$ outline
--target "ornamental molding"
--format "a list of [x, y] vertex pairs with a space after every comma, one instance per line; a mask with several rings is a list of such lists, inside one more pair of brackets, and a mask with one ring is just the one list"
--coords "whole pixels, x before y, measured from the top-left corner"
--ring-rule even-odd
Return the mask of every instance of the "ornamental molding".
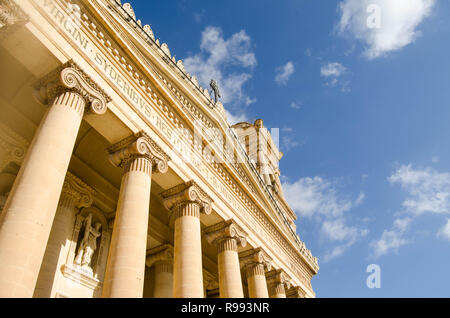
[[96, 191], [85, 183], [80, 179], [73, 174], [67, 171], [66, 177], [64, 181], [61, 195], [65, 195], [70, 197], [75, 200], [75, 204], [76, 208], [88, 207], [92, 205], [94, 197]]
[[284, 285], [286, 289], [288, 289], [292, 287], [291, 278], [286, 273], [284, 270], [280, 269], [275, 269], [266, 273], [266, 280], [268, 285], [276, 285], [280, 284]]
[[215, 290], [219, 288], [219, 284], [217, 276], [214, 275], [207, 270], [205, 269], [203, 269], [203, 277], [204, 285], [205, 289], [210, 290]]
[[96, 290], [102, 288], [102, 283], [98, 279], [94, 277], [90, 271], [88, 271], [81, 267], [74, 265], [73, 266], [64, 264], [61, 268], [61, 271], [64, 277], [69, 279], [83, 286], [87, 287], [92, 290]]
[[211, 205], [213, 201], [207, 194], [195, 181], [192, 180], [187, 182], [180, 184], [172, 188], [161, 193], [160, 195], [163, 200], [164, 207], [173, 213], [178, 207], [179, 207], [187, 203], [197, 203], [200, 207], [200, 212], [207, 215], [211, 214], [212, 209]]
[[6, 125], [0, 123], [0, 150], [1, 148], [0, 157], [0, 172], [11, 162], [15, 162], [20, 166], [25, 156], [26, 152], [29, 145], [29, 142]]
[[247, 238], [248, 234], [233, 220], [227, 220], [229, 221], [224, 221], [216, 224], [207, 228], [203, 231], [203, 235], [204, 235], [209, 244], [215, 245], [220, 244], [221, 241], [228, 239], [235, 239], [237, 243], [243, 247], [245, 247], [247, 243]]
[[306, 298], [307, 293], [299, 286], [294, 286], [287, 290], [286, 291], [286, 297], [289, 298]]
[[155, 263], [160, 262], [168, 262], [172, 263], [173, 262], [174, 254], [174, 250], [172, 246], [168, 244], [164, 244], [157, 247], [147, 250], [146, 265], [148, 267], [152, 267]]
[[133, 159], [137, 157], [143, 157], [148, 159], [152, 164], [153, 171], [163, 173], [167, 172], [170, 158], [154, 140], [149, 135], [142, 131], [141, 131], [132, 135], [113, 145], [106, 150], [110, 153], [109, 158], [112, 164], [119, 167], [124, 167], [130, 159]]
[[47, 105], [53, 101], [59, 95], [67, 91], [75, 92], [85, 100], [89, 112], [100, 115], [105, 113], [107, 110], [107, 105], [112, 99], [73, 61], [68, 61], [45, 76], [33, 85], [35, 92], [35, 98], [42, 104]]
[[14, 1], [10, 0], [0, 0], [0, 29], [11, 26], [24, 24], [29, 21], [29, 17]]
[[265, 251], [261, 248], [257, 248], [255, 249], [249, 250], [239, 253], [239, 256], [241, 267], [246, 268], [256, 265], [262, 264], [267, 271], [270, 271], [272, 268], [272, 260]]

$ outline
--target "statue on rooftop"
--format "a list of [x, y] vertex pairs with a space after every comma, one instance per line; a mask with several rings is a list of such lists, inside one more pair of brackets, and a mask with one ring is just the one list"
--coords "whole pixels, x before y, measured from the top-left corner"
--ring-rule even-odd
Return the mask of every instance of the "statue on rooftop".
[[217, 104], [219, 98], [221, 98], [221, 97], [220, 93], [219, 88], [217, 83], [213, 78], [210, 83], [210, 87], [211, 87], [214, 93], [215, 100], [215, 104]]

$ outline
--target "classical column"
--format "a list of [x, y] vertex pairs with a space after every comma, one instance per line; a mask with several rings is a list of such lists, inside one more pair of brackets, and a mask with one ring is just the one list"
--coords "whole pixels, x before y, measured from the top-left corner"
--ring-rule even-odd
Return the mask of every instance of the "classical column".
[[244, 266], [247, 278], [248, 289], [250, 298], [269, 298], [268, 289], [265, 274], [265, 270], [271, 270], [271, 265], [270, 260], [266, 253], [260, 248], [255, 249], [247, 251], [240, 253], [241, 264]]
[[166, 172], [168, 168], [168, 157], [154, 141], [142, 131], [114, 145], [108, 149], [110, 153], [110, 161], [115, 165], [123, 168], [123, 173], [113, 230], [110, 246], [103, 288], [102, 297], [135, 298], [143, 297], [147, 237], [151, 183], [151, 175], [153, 170], [162, 173]]
[[243, 290], [238, 252], [238, 245], [245, 247], [247, 242], [246, 239], [246, 234], [234, 221], [230, 220], [213, 225], [204, 230], [204, 234], [208, 242], [216, 246], [218, 253], [219, 292], [221, 298], [243, 298]]
[[93, 201], [94, 190], [68, 171], [66, 176], [53, 223], [43, 261], [40, 270], [36, 286], [34, 293], [34, 297], [50, 298], [54, 296], [58, 278], [61, 273], [60, 268], [64, 261], [65, 250], [66, 242], [70, 237], [74, 227], [75, 219], [75, 215], [78, 209], [90, 206]]
[[287, 290], [286, 294], [287, 298], [305, 298], [306, 294], [306, 293], [302, 288], [298, 286], [294, 286]]
[[271, 298], [286, 298], [286, 288], [289, 289], [291, 285], [290, 284], [289, 279], [287, 275], [283, 270], [279, 269], [280, 270], [273, 270], [267, 273], [266, 274], [266, 278], [268, 286], [269, 296]]
[[166, 191], [161, 194], [165, 207], [172, 212], [172, 216], [174, 219], [174, 283], [173, 288], [175, 298], [204, 298], [203, 284], [202, 261], [200, 213], [211, 214], [211, 200], [207, 194], [193, 181], [189, 181]]
[[32, 297], [40, 268], [67, 170], [83, 115], [88, 105], [90, 111], [100, 115], [106, 112], [109, 97], [77, 66], [72, 61], [63, 65], [47, 76], [34, 87], [39, 90], [37, 96], [41, 102], [52, 104], [48, 110], [41, 122], [28, 149], [3, 211], [0, 221], [0, 297]]
[[167, 244], [165, 244], [147, 251], [147, 256], [146, 265], [149, 267], [154, 267], [154, 275], [155, 273], [154, 281], [153, 298], [172, 298], [173, 296], [173, 247]]

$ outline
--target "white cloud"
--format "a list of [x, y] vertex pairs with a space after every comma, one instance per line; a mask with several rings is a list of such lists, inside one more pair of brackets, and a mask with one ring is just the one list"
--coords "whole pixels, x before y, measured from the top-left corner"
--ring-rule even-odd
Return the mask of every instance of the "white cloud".
[[215, 79], [219, 85], [222, 98], [220, 99], [231, 113], [230, 118], [246, 118], [245, 107], [255, 102], [255, 98], [250, 98], [244, 90], [244, 86], [252, 76], [251, 71], [257, 64], [255, 55], [251, 49], [251, 40], [244, 30], [234, 34], [230, 38], [225, 39], [221, 29], [217, 27], [209, 26], [202, 32], [202, 37], [200, 47], [200, 52], [183, 60], [187, 71], [196, 76], [203, 87], [209, 87], [210, 79]]
[[348, 85], [348, 81], [343, 81], [339, 79], [342, 77], [346, 72], [347, 74], [347, 68], [340, 63], [336, 62], [332, 62], [322, 66], [320, 70], [321, 76], [325, 78], [326, 80], [326, 85], [332, 87], [336, 86], [339, 82], [341, 85], [341, 90], [345, 92], [349, 90]]
[[388, 179], [391, 184], [399, 184], [407, 192], [408, 196], [403, 202], [403, 206], [410, 212], [417, 215], [428, 212], [435, 213], [450, 213], [450, 173], [441, 173], [431, 168], [419, 169], [415, 169], [410, 165], [403, 165]]
[[291, 102], [290, 107], [293, 109], [297, 109], [297, 110], [301, 108], [302, 104], [303, 103], [297, 102]]
[[[385, 230], [379, 240], [372, 242], [373, 253], [375, 257], [387, 254], [390, 250], [396, 250], [401, 246], [411, 242], [407, 237], [406, 232], [411, 222], [417, 217], [428, 213], [429, 214], [450, 215], [450, 173], [446, 172], [439, 172], [429, 167], [421, 169], [416, 169], [411, 165], [403, 165], [387, 179], [392, 184], [398, 184], [405, 191], [407, 195], [402, 204], [404, 208], [403, 214], [409, 215], [402, 219], [396, 219], [391, 230]], [[450, 239], [450, 222], [447, 218], [447, 224], [438, 232], [438, 235]]]
[[441, 229], [438, 233], [439, 236], [443, 237], [448, 240], [450, 240], [450, 219], [447, 219], [447, 222]]
[[348, 33], [366, 44], [365, 54], [367, 58], [372, 59], [385, 55], [387, 53], [398, 50], [415, 41], [420, 34], [417, 29], [424, 19], [429, 16], [435, 3], [435, 0], [344, 0], [339, 5], [341, 13], [341, 18], [338, 26], [341, 33]]
[[351, 210], [359, 206], [365, 200], [365, 196], [362, 192], [355, 201], [344, 198], [338, 189], [338, 184], [319, 177], [308, 178], [302, 178], [293, 183], [286, 181], [283, 182], [283, 188], [285, 196], [291, 208], [301, 217], [313, 220], [321, 225], [320, 231], [324, 238], [331, 242], [329, 249], [325, 254], [324, 261], [329, 261], [342, 254], [360, 238], [367, 235], [368, 231], [359, 227], [347, 225], [347, 220], [346, 213]]
[[325, 77], [340, 77], [346, 70], [346, 69], [342, 64], [335, 62], [334, 63], [330, 63], [326, 65], [322, 66], [320, 71], [322, 76]]
[[370, 245], [372, 249], [372, 256], [377, 258], [381, 256], [386, 254], [391, 251], [397, 251], [399, 247], [408, 244], [410, 241], [404, 237], [407, 229], [412, 220], [411, 218], [401, 218], [395, 219], [391, 230], [384, 230], [379, 240], [372, 241]]
[[286, 65], [278, 67], [276, 70], [275, 82], [280, 85], [286, 85], [291, 75], [294, 73], [295, 69], [293, 62], [289, 61]]

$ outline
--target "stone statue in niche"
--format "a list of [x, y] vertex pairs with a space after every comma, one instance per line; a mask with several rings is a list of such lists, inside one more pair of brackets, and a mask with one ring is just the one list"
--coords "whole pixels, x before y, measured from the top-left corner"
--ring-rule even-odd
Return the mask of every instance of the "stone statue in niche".
[[85, 228], [84, 235], [80, 243], [79, 249], [75, 259], [74, 264], [84, 267], [89, 267], [92, 260], [92, 257], [97, 247], [97, 240], [101, 235], [100, 229], [102, 224], [98, 222], [92, 226], [92, 214], [89, 214], [84, 222]]

